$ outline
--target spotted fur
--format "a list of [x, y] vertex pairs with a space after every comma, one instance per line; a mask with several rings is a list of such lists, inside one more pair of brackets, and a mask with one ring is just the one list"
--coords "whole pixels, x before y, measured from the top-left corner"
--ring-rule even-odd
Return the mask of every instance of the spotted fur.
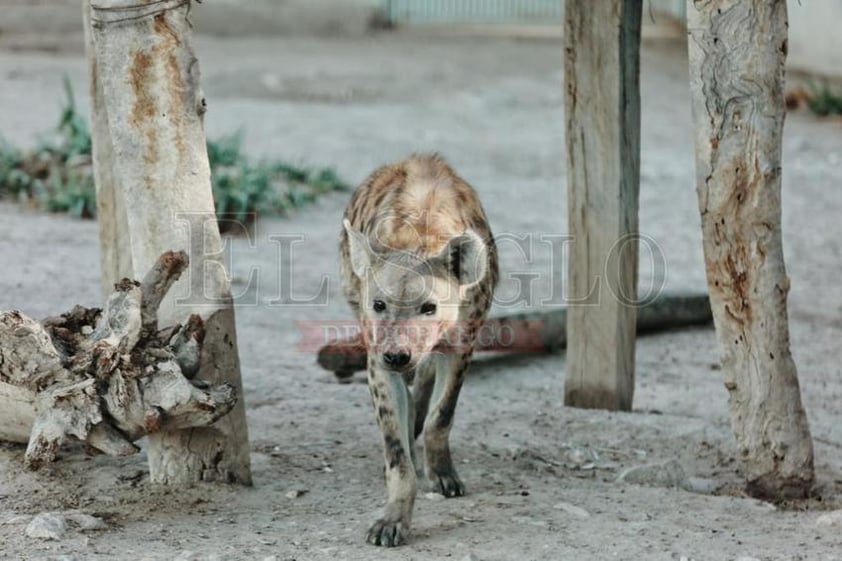
[[[374, 545], [395, 546], [405, 542], [409, 532], [414, 501], [419, 482], [426, 480], [432, 489], [448, 497], [462, 496], [465, 489], [454, 468], [449, 446], [449, 435], [461, 386], [472, 355], [477, 329], [487, 314], [498, 278], [497, 252], [487, 220], [476, 192], [439, 155], [417, 155], [374, 171], [355, 192], [346, 210], [340, 246], [343, 285], [347, 299], [361, 323], [368, 356], [369, 387], [383, 441], [388, 499], [383, 516], [370, 529], [366, 540]], [[415, 454], [415, 439], [424, 434], [423, 470]]]

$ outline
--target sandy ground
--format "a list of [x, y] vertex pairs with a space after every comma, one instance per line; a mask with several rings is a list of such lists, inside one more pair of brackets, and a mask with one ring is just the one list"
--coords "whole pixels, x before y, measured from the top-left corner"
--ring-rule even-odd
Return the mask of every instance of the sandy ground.
[[[363, 544], [364, 531], [377, 515], [384, 495], [380, 448], [365, 384], [338, 385], [314, 364], [314, 353], [297, 350], [296, 320], [349, 319], [339, 293], [335, 240], [347, 195], [334, 195], [290, 218], [261, 220], [252, 244], [243, 238], [232, 239], [232, 263], [255, 481], [253, 489], [203, 484], [185, 491], [151, 487], [143, 455], [121, 460], [72, 454], [37, 474], [23, 472], [21, 447], [0, 448], [0, 559], [174, 559], [383, 560], [736, 559], [842, 559], [841, 528], [816, 524], [824, 510], [842, 507], [842, 426], [839, 422], [842, 372], [838, 358], [842, 293], [838, 277], [842, 257], [841, 124], [793, 113], [786, 123], [784, 174], [785, 247], [791, 283], [792, 344], [814, 438], [821, 498], [789, 510], [742, 497], [713, 330], [704, 327], [640, 339], [634, 412], [626, 414], [562, 408], [564, 356], [527, 356], [512, 362], [479, 364], [464, 389], [451, 442], [469, 495], [452, 501], [419, 496], [411, 544], [399, 550], [382, 551]], [[440, 150], [481, 193], [496, 233], [509, 236], [500, 249], [505, 280], [500, 296], [513, 299], [517, 273], [537, 273], [531, 297], [507, 308], [534, 308], [558, 286], [560, 269], [540, 235], [565, 233], [561, 46], [552, 42], [441, 38], [395, 33], [360, 39], [201, 39], [199, 51], [210, 108], [206, 123], [210, 137], [243, 129], [248, 153], [334, 166], [355, 182], [376, 166], [418, 150]], [[664, 284], [668, 290], [703, 291], [704, 274], [693, 178], [692, 140], [684, 54], [677, 46], [659, 43], [643, 48], [643, 133], [641, 228], [662, 250], [667, 268], [652, 275], [649, 261], [642, 264], [643, 287]], [[0, 206], [0, 309], [17, 308], [37, 318], [98, 301], [98, 243], [95, 223], [31, 213], [9, 204]], [[80, 94], [85, 91], [85, 64], [76, 45], [58, 53], [0, 52], [0, 134], [17, 144], [30, 144], [57, 119], [61, 74], [67, 72]], [[83, 533], [71, 528], [60, 542], [25, 537], [26, 515], [75, 509], [104, 518], [108, 530]], [[268, 305], [279, 294], [279, 258], [269, 234], [300, 234], [292, 265], [293, 295], [304, 299], [326, 274], [330, 301], [322, 305]], [[714, 494], [614, 482], [624, 467], [675, 460], [699, 486], [722, 487]], [[260, 288], [245, 286], [250, 269], [259, 270]], [[527, 254], [510, 240], [525, 235]]]

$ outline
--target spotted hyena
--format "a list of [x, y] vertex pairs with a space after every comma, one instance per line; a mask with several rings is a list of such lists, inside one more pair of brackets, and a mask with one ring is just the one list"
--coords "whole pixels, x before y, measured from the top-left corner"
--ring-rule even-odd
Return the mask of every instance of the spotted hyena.
[[[341, 244], [342, 277], [346, 296], [361, 323], [368, 359], [368, 383], [384, 445], [388, 499], [383, 516], [370, 528], [366, 540], [373, 545], [395, 546], [405, 542], [409, 532], [416, 490], [426, 480], [433, 490], [447, 497], [463, 496], [465, 489], [454, 467], [449, 446], [449, 435], [460, 390], [471, 356], [477, 331], [488, 310], [498, 276], [497, 253], [485, 214], [475, 191], [439, 155], [418, 155], [376, 170], [355, 192], [345, 213]], [[424, 433], [424, 469], [415, 454], [415, 440]]]

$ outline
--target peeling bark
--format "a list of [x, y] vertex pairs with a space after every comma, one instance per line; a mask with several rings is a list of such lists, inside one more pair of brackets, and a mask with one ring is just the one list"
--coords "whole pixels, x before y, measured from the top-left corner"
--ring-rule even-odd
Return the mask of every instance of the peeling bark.
[[146, 330], [144, 321], [158, 321], [151, 306], [158, 302], [187, 265], [186, 253], [164, 253], [142, 283], [124, 280], [117, 284], [103, 311], [78, 307], [63, 315], [39, 323], [15, 311], [0, 313], [0, 439], [28, 443], [25, 466], [34, 470], [54, 460], [62, 444], [71, 439], [85, 442], [92, 448], [110, 455], [123, 456], [138, 452], [132, 442], [148, 434], [211, 425], [232, 410], [237, 400], [235, 388], [227, 384], [212, 385], [191, 383], [182, 370], [198, 361], [204, 326], [196, 315], [185, 326], [174, 326], [164, 331]]
[[714, 321], [722, 352], [722, 363], [732, 422], [749, 493], [760, 498], [779, 499], [806, 496], [811, 492], [814, 480], [812, 441], [801, 399], [796, 368], [791, 355], [787, 315], [789, 283], [784, 264], [781, 227], [781, 142], [785, 112], [784, 95], [784, 69], [787, 47], [787, 15], [785, 1], [745, 2], [738, 0], [692, 1], [688, 1], [689, 59], [693, 111], [696, 128], [696, 182], [703, 232], [705, 261]]
[[[199, 64], [192, 48], [192, 32], [187, 19], [191, 3], [178, 0], [150, 3], [138, 0], [99, 0], [85, 3], [88, 25], [95, 157], [94, 164], [98, 190], [104, 193], [101, 234], [104, 283], [111, 284], [124, 275], [134, 277], [153, 266], [159, 253], [175, 247], [190, 255], [189, 273], [161, 301], [157, 313], [163, 324], [185, 323], [191, 314], [200, 315], [206, 332], [201, 355], [184, 375], [213, 385], [226, 383], [240, 391], [241, 378], [229, 281], [222, 262], [222, 244], [214, 211], [203, 123], [206, 106], [199, 82]], [[175, 430], [170, 426], [150, 437], [149, 458], [151, 480], [160, 483], [185, 483], [207, 479], [251, 483], [245, 410], [242, 397], [227, 418], [206, 429]], [[144, 318], [144, 330], [154, 330], [154, 326]]]

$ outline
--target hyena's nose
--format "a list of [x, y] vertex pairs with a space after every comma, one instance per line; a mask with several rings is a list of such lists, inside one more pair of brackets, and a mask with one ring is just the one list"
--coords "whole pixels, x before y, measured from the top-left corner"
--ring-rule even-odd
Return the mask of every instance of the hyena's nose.
[[403, 367], [409, 364], [411, 356], [409, 352], [405, 351], [400, 351], [396, 352], [388, 352], [384, 353], [383, 358], [384, 363], [388, 366], [398, 368]]

